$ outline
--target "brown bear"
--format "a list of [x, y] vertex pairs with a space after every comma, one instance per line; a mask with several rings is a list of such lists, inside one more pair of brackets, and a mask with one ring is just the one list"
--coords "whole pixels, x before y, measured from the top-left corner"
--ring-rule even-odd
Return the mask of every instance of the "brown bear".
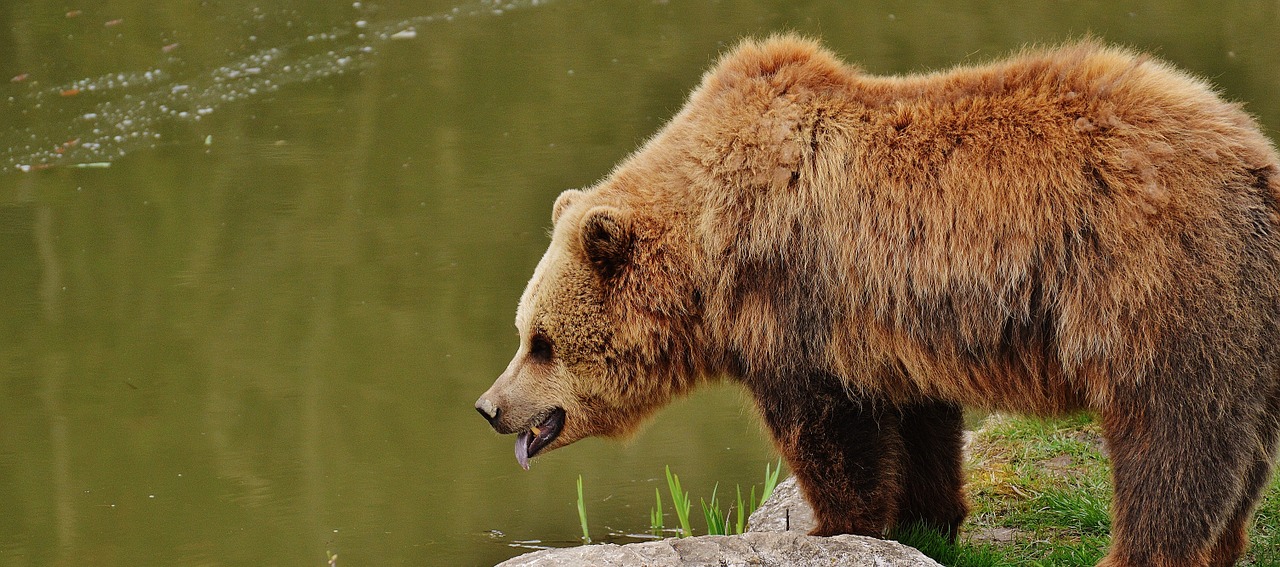
[[704, 382], [721, 379], [739, 382], [753, 395], [770, 433], [814, 508], [818, 534], [883, 535], [914, 521], [954, 534], [967, 512], [961, 469], [962, 406], [1045, 415], [1090, 410], [1103, 426], [1114, 470], [1113, 543], [1101, 566], [1231, 566], [1246, 547], [1246, 527], [1271, 473], [1280, 424], [1280, 158], [1251, 117], [1201, 81], [1156, 60], [1092, 41], [1029, 51], [996, 63], [909, 76], [875, 76], [845, 64], [813, 42], [791, 36], [741, 43], [708, 72], [680, 112], [654, 137], [593, 188], [566, 191], [554, 202], [552, 240], [520, 301], [516, 316], [521, 348], [476, 407], [500, 433], [517, 433], [518, 461], [592, 435], [625, 436], [658, 407]]

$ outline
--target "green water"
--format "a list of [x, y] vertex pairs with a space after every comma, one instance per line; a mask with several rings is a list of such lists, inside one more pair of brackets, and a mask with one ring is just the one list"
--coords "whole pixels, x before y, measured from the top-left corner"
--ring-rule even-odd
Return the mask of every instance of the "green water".
[[745, 35], [792, 29], [812, 34], [872, 72], [902, 72], [983, 60], [1029, 43], [1058, 41], [1087, 34], [1149, 50], [1211, 79], [1275, 133], [1280, 124], [1280, 7], [1274, 2], [1030, 2], [882, 3], [517, 1], [511, 4], [392, 0], [374, 2], [120, 1], [81, 6], [32, 0], [0, 3], [0, 404], [0, 565], [324, 565], [332, 551], [342, 566], [491, 564], [532, 546], [576, 544], [575, 478], [582, 473], [594, 536], [643, 531], [664, 464], [671, 464], [696, 496], [720, 487], [758, 482], [773, 453], [741, 392], [727, 386], [706, 391], [665, 411], [630, 444], [588, 441], [538, 459], [529, 473], [518, 469], [509, 437], [496, 436], [471, 407], [517, 347], [512, 322], [516, 300], [544, 247], [551, 202], [562, 189], [589, 185], [669, 118], [718, 52]]

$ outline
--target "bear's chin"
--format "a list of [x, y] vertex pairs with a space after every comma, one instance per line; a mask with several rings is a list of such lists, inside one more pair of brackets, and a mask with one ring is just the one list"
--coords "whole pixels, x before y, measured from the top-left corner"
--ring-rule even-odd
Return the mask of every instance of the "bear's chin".
[[553, 443], [561, 433], [565, 422], [565, 411], [559, 406], [549, 411], [543, 419], [537, 420], [537, 424], [519, 433], [515, 442], [515, 455], [518, 463], [525, 470], [529, 470], [529, 459]]

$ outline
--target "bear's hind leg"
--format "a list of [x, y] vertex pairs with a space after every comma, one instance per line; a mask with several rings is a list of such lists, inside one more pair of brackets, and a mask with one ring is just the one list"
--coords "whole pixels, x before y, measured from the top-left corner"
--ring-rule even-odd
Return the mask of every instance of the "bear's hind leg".
[[1280, 392], [1276, 392], [1271, 398], [1268, 410], [1261, 418], [1259, 441], [1249, 473], [1244, 480], [1241, 496], [1236, 506], [1235, 513], [1211, 551], [1210, 560], [1210, 567], [1228, 567], [1235, 564], [1245, 550], [1248, 544], [1247, 530], [1256, 508], [1270, 482], [1271, 478], [1278, 440], [1280, 440], [1280, 426], [1273, 416], [1280, 415]]
[[1209, 567], [1228, 567], [1235, 565], [1247, 547], [1248, 542], [1247, 529], [1258, 501], [1271, 476], [1271, 465], [1269, 460], [1255, 462], [1245, 482], [1245, 493], [1238, 504], [1234, 515], [1210, 552]]
[[1224, 416], [1211, 416], [1183, 400], [1149, 400], [1139, 412], [1116, 406], [1103, 412], [1103, 425], [1112, 456], [1114, 485], [1112, 547], [1098, 567], [1208, 567], [1220, 537], [1226, 537], [1222, 544], [1233, 548], [1244, 545], [1225, 532], [1240, 514], [1237, 508], [1244, 492], [1242, 479], [1250, 472], [1255, 454], [1239, 442], [1239, 436], [1252, 434], [1233, 425], [1252, 421]]
[[921, 524], [945, 534], [953, 541], [968, 512], [968, 508], [963, 489], [963, 409], [957, 404], [935, 401], [906, 406], [901, 410], [900, 429], [905, 452], [903, 485], [899, 502], [897, 528], [905, 528], [913, 524]]
[[807, 500], [813, 507], [817, 525], [810, 533], [816, 535], [854, 534], [881, 537], [895, 521], [901, 490], [901, 467], [904, 459], [897, 410], [877, 400], [856, 399], [831, 375], [818, 375], [786, 380], [764, 380], [750, 384], [765, 421]]

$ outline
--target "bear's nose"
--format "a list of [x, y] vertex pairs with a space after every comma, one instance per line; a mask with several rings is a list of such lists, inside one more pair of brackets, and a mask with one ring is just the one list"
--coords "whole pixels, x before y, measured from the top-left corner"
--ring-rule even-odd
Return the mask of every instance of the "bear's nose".
[[481, 397], [475, 404], [476, 409], [492, 426], [500, 415], [501, 409], [496, 406], [487, 398]]

